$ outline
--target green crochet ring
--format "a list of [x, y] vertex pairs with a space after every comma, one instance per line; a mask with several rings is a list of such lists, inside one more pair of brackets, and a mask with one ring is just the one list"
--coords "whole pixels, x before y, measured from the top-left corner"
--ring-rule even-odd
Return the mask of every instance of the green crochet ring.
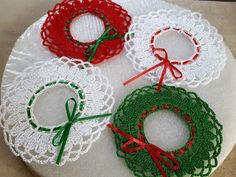
[[[26, 110], [28, 120], [31, 126], [39, 131], [48, 132], [49, 134], [52, 130], [54, 131], [58, 130], [65, 125], [61, 124], [63, 125], [52, 127], [54, 126], [40, 126], [36, 121], [33, 115], [33, 110], [35, 102], [38, 96], [42, 94], [46, 89], [56, 86], [66, 86], [72, 89], [77, 95], [80, 100], [84, 100], [85, 97], [83, 91], [76, 83], [70, 82], [66, 80], [59, 80], [61, 81], [56, 81], [50, 82], [39, 88], [38, 89], [31, 97], [28, 102]], [[83, 111], [85, 102], [83, 101], [81, 101], [78, 107], [79, 112], [81, 112]]]
[[[155, 111], [167, 110], [171, 111], [182, 117], [189, 127], [190, 136], [188, 142], [180, 149], [170, 152], [166, 152], [173, 156], [179, 162], [179, 166], [178, 170], [174, 171], [169, 168], [162, 163], [160, 163], [167, 177], [173, 176], [182, 177], [186, 175], [195, 176], [208, 176], [211, 172], [213, 167], [217, 167], [217, 157], [221, 151], [222, 137], [222, 126], [216, 118], [215, 114], [204, 101], [199, 98], [195, 93], [187, 91], [181, 88], [170, 86], [163, 86], [161, 92], [157, 92], [156, 85], [152, 86], [147, 86], [136, 90], [125, 98], [124, 102], [119, 107], [114, 117], [113, 125], [124, 132], [138, 139], [142, 139], [148, 145], [148, 141], [145, 136], [144, 131], [144, 127], [143, 125], [147, 116]], [[135, 176], [142, 177], [158, 177], [163, 175], [160, 172], [146, 148], [138, 151], [128, 153], [123, 151], [122, 146], [129, 141], [127, 138], [114, 131], [117, 150], [117, 155], [125, 160], [129, 168], [134, 172]], [[130, 145], [131, 149], [137, 147], [135, 143]]]

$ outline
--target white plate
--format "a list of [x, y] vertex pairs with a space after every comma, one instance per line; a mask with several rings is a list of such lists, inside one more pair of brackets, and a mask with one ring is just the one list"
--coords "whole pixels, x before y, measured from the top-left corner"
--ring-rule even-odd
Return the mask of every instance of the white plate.
[[[108, 129], [103, 132], [100, 138], [86, 155], [82, 156], [78, 161], [72, 163], [68, 163], [62, 167], [57, 167], [53, 165], [48, 165], [44, 166], [37, 164], [29, 164], [39, 175], [46, 177], [93, 177], [97, 176], [104, 177], [132, 177], [133, 173], [129, 169], [124, 161], [116, 156], [116, 149], [111, 131]], [[206, 101], [215, 112], [219, 120], [224, 127], [223, 135], [224, 139], [223, 144], [222, 151], [219, 157], [219, 164], [221, 164], [234, 146], [236, 137], [236, 128], [235, 130], [236, 116], [235, 108], [236, 102], [236, 78], [235, 74], [236, 62], [230, 51], [227, 48], [227, 55], [228, 59], [225, 68], [221, 74], [220, 78], [206, 86], [202, 86], [191, 90], [197, 93], [202, 99]], [[39, 33], [40, 27], [39, 27], [43, 20], [35, 22], [17, 42], [9, 58], [4, 74], [2, 84], [2, 94], [4, 94], [5, 88], [9, 86], [15, 76], [23, 70], [26, 67], [39, 60], [47, 60], [56, 57], [41, 45], [41, 41]], [[135, 89], [153, 83], [145, 78], [140, 79], [136, 82], [126, 87], [123, 86], [122, 83], [136, 74], [128, 60], [125, 56], [125, 52], [123, 50], [122, 54], [108, 61], [98, 65], [101, 69], [104, 75], [108, 77], [110, 82], [114, 89], [114, 96], [116, 99], [116, 103], [113, 110], [115, 111], [125, 96]], [[154, 10], [158, 10], [162, 8], [167, 9], [174, 8], [179, 9], [181, 8], [159, 0], [114, 0], [128, 10], [131, 16], [142, 15]], [[161, 124], [165, 127], [169, 127], [167, 131], [171, 131], [170, 126], [180, 131], [183, 126], [175, 121], [167, 125], [168, 122], [162, 121], [154, 121], [153, 123]], [[178, 146], [178, 141], [175, 140], [176, 136], [173, 137], [166, 140], [170, 145], [174, 140], [177, 143], [172, 146]], [[148, 131], [153, 134], [158, 134], [158, 129]], [[31, 52], [36, 57], [28, 57]], [[164, 114], [160, 116], [171, 116], [171, 114]], [[29, 33], [35, 34], [30, 36]]]

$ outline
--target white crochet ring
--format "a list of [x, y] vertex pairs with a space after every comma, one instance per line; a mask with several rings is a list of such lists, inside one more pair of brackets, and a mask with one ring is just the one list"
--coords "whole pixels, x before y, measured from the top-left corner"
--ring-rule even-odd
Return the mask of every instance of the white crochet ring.
[[[17, 76], [15, 80], [12, 84], [6, 91], [2, 98], [2, 103], [0, 108], [1, 124], [3, 128], [5, 140], [14, 154], [21, 157], [25, 161], [29, 163], [33, 161], [41, 164], [50, 163], [55, 163], [58, 153], [58, 147], [53, 147], [52, 140], [56, 133], [56, 128], [65, 125], [66, 116], [58, 125], [43, 125], [37, 118], [34, 113], [35, 104], [41, 96], [50, 89], [57, 89], [57, 87], [65, 87], [73, 92], [78, 103], [77, 109], [82, 117], [111, 113], [111, 110], [114, 104], [113, 90], [109, 83], [107, 78], [101, 74], [100, 68], [93, 67], [90, 63], [64, 57], [60, 58], [36, 63], [32, 66], [25, 69], [21, 75]], [[109, 122], [110, 116], [99, 119], [88, 120], [79, 122], [72, 125], [60, 164], [64, 165], [66, 161], [74, 161], [78, 159], [80, 155], [88, 152], [91, 146], [100, 136], [101, 132]], [[50, 116], [44, 116], [45, 120], [50, 119]], [[52, 105], [46, 105], [50, 110]], [[60, 111], [65, 113], [64, 109]]]
[[[191, 87], [196, 87], [201, 84], [206, 86], [209, 82], [218, 78], [222, 69], [224, 68], [226, 60], [226, 54], [222, 36], [218, 34], [217, 29], [209, 24], [208, 20], [202, 19], [201, 14], [192, 12], [187, 10], [160, 10], [156, 12], [151, 12], [147, 15], [140, 16], [134, 18], [129, 30], [125, 37], [126, 42], [125, 47], [127, 51], [127, 56], [131, 61], [135, 70], [141, 73], [158, 64], [163, 62], [163, 58], [167, 58], [174, 68], [167, 67], [163, 82], [168, 85], [185, 85]], [[157, 46], [159, 36], [171, 31], [186, 36], [192, 44], [194, 52], [190, 58], [183, 58], [177, 61], [168, 58], [168, 53], [172, 53], [166, 49], [161, 49]], [[147, 78], [150, 79], [155, 83], [159, 82], [164, 68], [164, 64], [151, 70], [143, 75]], [[167, 56], [163, 57], [162, 51], [166, 52]], [[182, 74], [182, 77], [176, 78], [178, 74]], [[175, 47], [181, 47], [180, 45]]]

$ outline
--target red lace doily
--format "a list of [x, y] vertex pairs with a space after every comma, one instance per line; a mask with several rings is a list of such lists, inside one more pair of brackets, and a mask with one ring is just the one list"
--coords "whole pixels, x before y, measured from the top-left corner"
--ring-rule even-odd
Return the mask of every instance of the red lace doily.
[[[53, 10], [49, 10], [47, 18], [41, 29], [41, 34], [43, 41], [43, 45], [47, 46], [51, 52], [55, 53], [58, 57], [65, 56], [72, 58], [78, 58], [83, 60], [87, 62], [90, 56], [87, 51], [91, 46], [96, 44], [97, 40], [90, 42], [82, 42], [77, 40], [73, 38], [70, 32], [70, 26], [73, 19], [81, 15], [86, 13], [90, 13], [99, 17], [104, 23], [105, 32], [110, 29], [116, 29], [110, 31], [109, 34], [110, 35], [123, 36], [127, 32], [131, 22], [131, 18], [126, 11], [119, 5], [108, 0], [64, 0], [63, 2], [56, 5]], [[99, 63], [116, 55], [120, 53], [123, 47], [124, 42], [123, 37], [113, 39], [103, 40], [97, 45], [99, 45], [93, 58], [91, 63], [95, 64]]]

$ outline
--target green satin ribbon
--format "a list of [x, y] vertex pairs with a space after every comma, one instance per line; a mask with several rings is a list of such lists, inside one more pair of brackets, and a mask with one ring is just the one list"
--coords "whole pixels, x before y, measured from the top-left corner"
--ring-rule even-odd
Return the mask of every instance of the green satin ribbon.
[[[113, 27], [108, 28], [96, 41], [95, 44], [93, 44], [89, 45], [89, 48], [85, 51], [85, 55], [89, 56], [88, 62], [91, 62], [94, 57], [97, 50], [100, 44], [106, 40], [112, 40], [120, 38], [121, 38], [125, 37], [123, 35], [121, 36], [117, 36], [118, 32], [117, 34], [117, 29]], [[108, 34], [112, 31], [115, 33], [112, 34]]]
[[[53, 138], [52, 142], [53, 146], [60, 146], [60, 150], [57, 158], [56, 163], [58, 165], [60, 164], [61, 160], [65, 147], [67, 140], [68, 139], [71, 127], [77, 122], [94, 119], [107, 117], [112, 115], [111, 113], [99, 115], [90, 116], [81, 118], [80, 115], [80, 113], [76, 113], [78, 104], [76, 100], [73, 98], [71, 98], [66, 101], [65, 107], [68, 120], [66, 124], [58, 129], [57, 132]], [[74, 102], [73, 103], [73, 107], [72, 111], [70, 111], [69, 104], [70, 101]]]

